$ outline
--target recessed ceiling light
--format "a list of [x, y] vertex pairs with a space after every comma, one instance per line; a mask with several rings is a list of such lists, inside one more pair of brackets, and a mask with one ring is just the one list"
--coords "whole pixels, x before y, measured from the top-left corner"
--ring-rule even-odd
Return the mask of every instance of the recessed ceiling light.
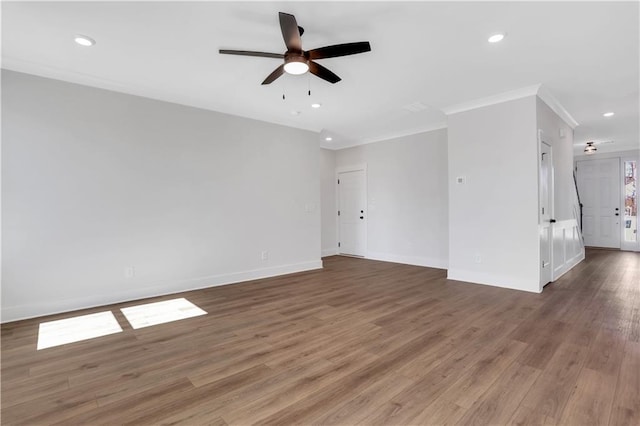
[[321, 107], [322, 105], [319, 103], [315, 103], [311, 104], [312, 109], [313, 108], [317, 108], [316, 109]]
[[614, 112], [607, 112], [602, 115], [605, 117], [610, 117], [614, 115]]
[[96, 41], [91, 38], [87, 36], [83, 35], [75, 35], [74, 37], [74, 41], [79, 45], [87, 47], [95, 45]]
[[504, 39], [505, 35], [504, 33], [498, 33], [493, 35], [488, 38], [488, 42], [492, 43], [496, 43], [501, 41]]
[[332, 137], [325, 137], [325, 141], [332, 141]]

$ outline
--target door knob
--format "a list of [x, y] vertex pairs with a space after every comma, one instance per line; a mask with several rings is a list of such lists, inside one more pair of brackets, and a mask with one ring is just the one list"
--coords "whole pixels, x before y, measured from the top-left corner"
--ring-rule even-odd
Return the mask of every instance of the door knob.
[[361, 209], [361, 213], [364, 213], [363, 209], [362, 211]]
[[364, 216], [360, 216], [360, 219], [364, 219]]
[[556, 223], [556, 220], [554, 219], [550, 219], [549, 222], [552, 223]]
[[618, 214], [616, 211], [615, 216], [619, 216], [619, 212]]

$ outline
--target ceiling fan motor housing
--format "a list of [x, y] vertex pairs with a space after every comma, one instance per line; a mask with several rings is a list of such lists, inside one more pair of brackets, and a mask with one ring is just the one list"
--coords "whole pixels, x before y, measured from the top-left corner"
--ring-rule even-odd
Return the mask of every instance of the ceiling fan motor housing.
[[305, 52], [286, 52], [285, 55], [285, 63], [294, 62], [299, 62], [308, 63], [308, 58], [305, 54]]

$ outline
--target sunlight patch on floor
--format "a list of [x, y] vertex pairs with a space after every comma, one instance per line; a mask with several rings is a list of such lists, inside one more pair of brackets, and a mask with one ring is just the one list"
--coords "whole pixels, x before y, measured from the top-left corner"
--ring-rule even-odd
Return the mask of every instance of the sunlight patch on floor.
[[121, 311], [130, 323], [133, 329], [137, 329], [170, 322], [207, 314], [205, 311], [183, 298], [179, 298], [170, 300], [130, 307], [122, 308]]
[[123, 331], [118, 322], [111, 311], [106, 311], [97, 313], [48, 322], [40, 323], [38, 337], [37, 350], [53, 347], [66, 344], [95, 338], [111, 334], [118, 333]]

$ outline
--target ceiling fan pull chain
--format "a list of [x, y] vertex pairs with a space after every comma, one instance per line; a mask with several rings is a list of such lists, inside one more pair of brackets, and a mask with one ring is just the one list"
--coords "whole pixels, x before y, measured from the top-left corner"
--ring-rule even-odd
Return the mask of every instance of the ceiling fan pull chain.
[[310, 73], [306, 74], [308, 75], [308, 96], [311, 96], [310, 83], [311, 79], [310, 78]]

